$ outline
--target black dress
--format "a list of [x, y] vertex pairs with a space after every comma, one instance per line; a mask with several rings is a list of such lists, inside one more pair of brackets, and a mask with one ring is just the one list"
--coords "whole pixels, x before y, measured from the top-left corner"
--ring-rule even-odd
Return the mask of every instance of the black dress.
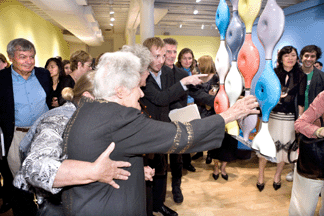
[[58, 98], [58, 102], [60, 106], [64, 104], [67, 101], [63, 99], [61, 94], [62, 90], [66, 87], [69, 87], [74, 88], [75, 84], [75, 82], [73, 78], [69, 75], [68, 75], [64, 77], [63, 76], [59, 83], [57, 87], [56, 91], [59, 92]]
[[131, 167], [125, 169], [129, 171], [131, 175], [127, 181], [115, 180], [120, 186], [118, 190], [107, 184], [96, 182], [89, 184], [69, 187], [64, 190], [62, 197], [64, 209], [66, 215], [110, 215], [118, 216], [119, 215], [146, 216], [145, 186], [142, 154], [153, 153], [187, 153], [207, 150], [219, 147], [224, 136], [224, 121], [222, 117], [218, 115], [214, 115], [204, 119], [196, 120], [183, 124], [178, 122], [170, 123], [153, 120], [148, 118], [136, 109], [122, 106], [113, 102], [108, 102], [104, 100], [97, 100], [93, 101], [82, 98], [78, 108], [73, 115], [68, 124], [64, 133], [64, 151], [66, 151], [70, 159], [94, 162], [113, 140], [116, 144], [113, 152], [111, 153], [110, 158], [117, 161], [127, 161], [131, 163]]
[[[236, 139], [232, 138], [232, 136], [231, 136], [226, 133], [224, 139], [220, 148], [209, 150], [208, 153], [213, 159], [217, 159], [221, 161], [229, 162], [234, 160], [236, 159], [237, 149], [237, 145], [238, 143]], [[214, 75], [209, 81], [203, 84], [203, 86], [204, 90], [208, 93], [210, 89], [211, 89], [213, 85], [219, 86], [219, 80], [218, 76]], [[198, 108], [200, 112], [202, 118], [204, 118], [212, 115], [216, 113], [215, 112], [213, 108], [207, 110], [205, 105], [202, 104], [202, 105], [198, 103]]]

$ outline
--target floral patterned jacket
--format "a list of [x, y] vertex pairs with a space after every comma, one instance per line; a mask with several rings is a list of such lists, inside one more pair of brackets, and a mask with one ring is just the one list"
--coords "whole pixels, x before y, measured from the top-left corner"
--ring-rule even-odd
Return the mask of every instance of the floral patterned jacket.
[[21, 157], [23, 162], [19, 171], [14, 180], [14, 186], [24, 190], [32, 190], [33, 187], [36, 188], [36, 193], [38, 197], [50, 193], [55, 194], [60, 192], [62, 188], [53, 188], [53, 185], [56, 174], [63, 160], [67, 159], [67, 155], [63, 153], [63, 143], [62, 135], [69, 120], [76, 109], [73, 103], [68, 102], [61, 106], [45, 113], [35, 122], [21, 142], [20, 145], [20, 149]]

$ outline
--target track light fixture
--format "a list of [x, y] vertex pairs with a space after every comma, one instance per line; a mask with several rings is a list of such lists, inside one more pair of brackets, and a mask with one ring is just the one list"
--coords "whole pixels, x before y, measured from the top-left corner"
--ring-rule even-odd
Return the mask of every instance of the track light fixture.
[[115, 13], [111, 5], [110, 7], [110, 14], [114, 14]]
[[110, 17], [110, 21], [113, 21], [111, 22], [115, 21], [114, 14], [111, 14]]

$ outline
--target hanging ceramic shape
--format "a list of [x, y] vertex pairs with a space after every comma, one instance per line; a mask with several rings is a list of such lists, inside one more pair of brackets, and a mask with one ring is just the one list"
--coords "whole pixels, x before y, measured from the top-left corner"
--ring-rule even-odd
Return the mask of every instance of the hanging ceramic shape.
[[266, 62], [265, 68], [256, 84], [255, 90], [255, 94], [260, 105], [262, 113], [262, 122], [261, 129], [254, 139], [252, 143], [252, 148], [259, 150], [261, 154], [271, 157], [276, 157], [276, 148], [274, 143], [271, 137], [268, 129], [268, 125], [269, 117], [271, 110], [275, 107], [278, 102], [280, 98], [281, 92], [281, 87], [280, 82], [273, 69], [272, 64], [272, 54], [274, 47], [277, 43], [282, 35], [284, 30], [284, 25], [285, 19], [283, 11], [277, 4], [275, 0], [268, 0], [268, 1], [264, 10], [260, 17], [258, 24], [257, 29], [258, 36], [265, 50], [265, 54]]
[[[232, 62], [231, 67], [226, 77], [225, 82], [225, 90], [227, 95], [229, 99], [230, 107], [233, 106], [241, 94], [243, 89], [243, 78], [238, 70], [237, 63], [237, 59], [238, 53], [244, 41], [245, 27], [238, 14], [237, 7], [238, 1], [232, 1], [233, 9], [233, 17], [232, 17], [226, 33], [226, 43], [228, 47], [232, 54]], [[237, 121], [234, 121], [227, 125], [227, 131], [229, 134], [239, 136], [239, 127]]]
[[219, 114], [220, 113], [228, 109], [229, 105], [229, 101], [225, 91], [224, 84], [226, 75], [228, 74], [230, 64], [229, 55], [226, 48], [225, 39], [226, 32], [229, 24], [230, 17], [230, 13], [229, 8], [225, 0], [220, 0], [220, 2], [217, 9], [215, 19], [216, 25], [219, 31], [221, 40], [219, 48], [216, 56], [215, 63], [216, 70], [219, 76], [220, 84], [220, 88], [215, 98], [214, 105], [215, 112]]
[[246, 33], [252, 33], [252, 27], [255, 20], [260, 11], [262, 0], [239, 0], [238, 4], [238, 8], [239, 14], [243, 21], [245, 25], [246, 29]]
[[[238, 68], [242, 75], [244, 79], [245, 87], [245, 96], [251, 95], [250, 94], [251, 83], [253, 78], [259, 69], [260, 59], [259, 53], [256, 47], [252, 41], [252, 27], [255, 20], [260, 11], [262, 0], [240, 0], [238, 3], [238, 10], [239, 14], [243, 21], [246, 27], [246, 33], [244, 42], [242, 47], [239, 52], [238, 57]], [[243, 134], [244, 141], [247, 141], [250, 133], [255, 127], [257, 123], [257, 115], [250, 115], [243, 119], [240, 123]]]
[[[258, 117], [257, 115], [249, 115], [249, 116], [245, 118], [240, 121], [239, 120], [239, 124], [241, 128], [243, 134], [243, 138], [246, 142], [247, 141], [249, 140], [249, 136], [252, 130], [256, 127], [257, 123]], [[246, 90], [245, 92], [245, 96], [247, 96], [251, 95], [251, 91], [250, 90]]]
[[233, 11], [233, 16], [230, 23], [226, 33], [226, 43], [231, 51], [232, 55], [232, 64], [231, 68], [226, 77], [225, 82], [225, 90], [229, 99], [230, 103], [231, 107], [236, 101], [238, 99], [242, 92], [243, 86], [243, 80], [241, 75], [237, 67], [237, 59], [238, 53], [244, 42], [245, 28], [243, 23], [240, 19], [238, 13], [238, 11]]
[[239, 0], [231, 0], [231, 1], [233, 8], [233, 12], [236, 11], [238, 11], [238, 4]]

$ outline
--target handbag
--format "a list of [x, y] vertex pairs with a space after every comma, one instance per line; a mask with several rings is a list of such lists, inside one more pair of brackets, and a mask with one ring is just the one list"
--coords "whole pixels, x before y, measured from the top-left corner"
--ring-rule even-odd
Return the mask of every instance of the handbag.
[[319, 139], [309, 138], [302, 134], [300, 134], [299, 139], [299, 156], [297, 162], [297, 170], [299, 174], [312, 179], [324, 179], [324, 138]]

